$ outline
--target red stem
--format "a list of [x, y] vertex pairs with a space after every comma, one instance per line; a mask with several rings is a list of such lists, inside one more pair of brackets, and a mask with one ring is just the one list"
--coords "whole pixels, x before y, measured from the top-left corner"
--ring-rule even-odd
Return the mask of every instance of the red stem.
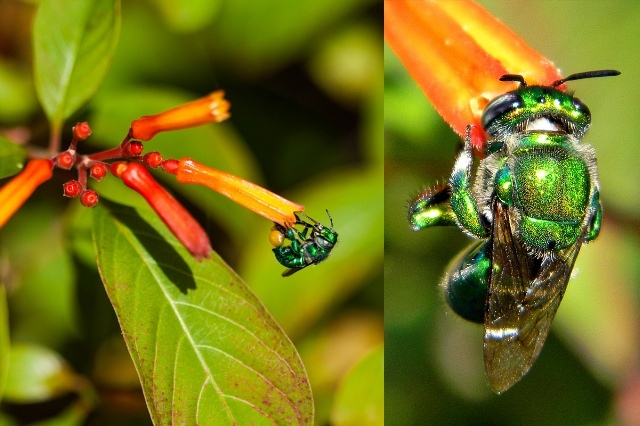
[[94, 161], [102, 161], [120, 158], [123, 158], [122, 146], [118, 146], [118, 147], [96, 153], [84, 156], [82, 157], [89, 160]]

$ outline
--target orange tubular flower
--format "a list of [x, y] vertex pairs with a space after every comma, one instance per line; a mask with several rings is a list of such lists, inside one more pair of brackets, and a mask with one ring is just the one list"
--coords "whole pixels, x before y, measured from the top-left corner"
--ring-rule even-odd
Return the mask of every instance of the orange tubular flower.
[[159, 185], [145, 167], [137, 163], [118, 163], [112, 169], [115, 175], [121, 177], [126, 185], [140, 193], [151, 206], [175, 236], [196, 259], [208, 258], [212, 249], [207, 235], [199, 224], [178, 201], [173, 198], [163, 187]]
[[219, 90], [212, 93], [204, 97], [156, 115], [150, 116], [145, 116], [133, 121], [131, 125], [130, 136], [134, 139], [142, 141], [147, 141], [151, 139], [159, 132], [189, 128], [209, 123], [225, 121], [230, 116], [229, 111], [230, 106], [229, 102], [224, 99], [224, 91]]
[[476, 126], [472, 142], [477, 151], [481, 150], [485, 140], [480, 124], [482, 111], [490, 100], [517, 87], [517, 83], [498, 81], [503, 74], [518, 74], [523, 76], [527, 82], [548, 85], [563, 77], [553, 63], [530, 47], [510, 29], [472, 0], [385, 0], [384, 6], [385, 38], [392, 49], [399, 57], [434, 107], [459, 135], [465, 136], [466, 126], [471, 124]]
[[47, 159], [36, 159], [29, 162], [21, 173], [16, 176], [0, 189], [0, 229], [7, 222], [32, 194], [38, 186], [50, 179], [52, 176], [52, 171], [53, 163]]
[[231, 174], [205, 166], [189, 158], [183, 158], [179, 162], [175, 172], [178, 182], [182, 183], [203, 185], [227, 197], [237, 203], [274, 222], [286, 227], [291, 227], [297, 220], [294, 213], [304, 211], [304, 206], [292, 202], [257, 185]]

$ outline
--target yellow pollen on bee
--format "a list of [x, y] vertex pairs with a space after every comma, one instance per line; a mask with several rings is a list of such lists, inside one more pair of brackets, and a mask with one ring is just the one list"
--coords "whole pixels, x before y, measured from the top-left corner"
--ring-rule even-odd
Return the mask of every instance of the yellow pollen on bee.
[[278, 230], [272, 228], [272, 229], [269, 236], [269, 240], [271, 244], [275, 247], [281, 247], [284, 242], [284, 234]]

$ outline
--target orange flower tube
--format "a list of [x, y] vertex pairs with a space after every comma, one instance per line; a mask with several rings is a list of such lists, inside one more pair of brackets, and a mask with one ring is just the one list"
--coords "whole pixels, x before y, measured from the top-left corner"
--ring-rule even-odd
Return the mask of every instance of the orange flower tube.
[[199, 99], [153, 116], [145, 116], [133, 121], [131, 125], [130, 136], [134, 139], [142, 141], [147, 141], [153, 138], [157, 133], [161, 132], [194, 127], [209, 123], [225, 121], [230, 116], [229, 111], [230, 105], [228, 101], [224, 99], [224, 91], [219, 90]]
[[210, 257], [211, 245], [208, 236], [199, 224], [179, 202], [174, 198], [161, 186], [157, 182], [144, 166], [137, 163], [118, 163], [112, 169], [115, 175], [121, 177], [125, 185], [139, 192], [151, 206], [175, 236], [197, 260]]
[[[517, 83], [498, 81], [503, 74], [518, 74], [523, 76], [527, 82], [548, 85], [563, 77], [553, 63], [530, 47], [508, 27], [499, 21], [473, 0], [384, 0], [385, 39], [436, 109], [460, 136], [464, 138], [467, 125], [474, 124], [477, 132], [481, 132], [480, 120], [483, 109], [492, 99], [517, 87]], [[485, 138], [481, 133], [473, 136], [474, 147], [481, 148]]]
[[37, 187], [51, 178], [53, 163], [47, 159], [36, 159], [28, 162], [24, 170], [12, 179], [4, 186], [0, 190], [0, 229], [6, 223], [33, 193]]
[[189, 158], [183, 158], [179, 162], [175, 172], [178, 182], [182, 183], [203, 185], [227, 197], [237, 203], [274, 222], [286, 227], [291, 227], [297, 220], [294, 213], [304, 211], [304, 206], [292, 202], [266, 189], [231, 174], [205, 166]]

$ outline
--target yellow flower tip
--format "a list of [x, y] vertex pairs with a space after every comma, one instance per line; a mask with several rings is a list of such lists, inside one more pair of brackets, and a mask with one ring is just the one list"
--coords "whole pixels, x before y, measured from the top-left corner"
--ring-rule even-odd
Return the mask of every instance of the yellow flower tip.
[[448, 1], [444, 0], [385, 0], [385, 39], [436, 109], [458, 134], [464, 137], [468, 124], [480, 126], [482, 112], [489, 101], [498, 96], [517, 87], [516, 83], [502, 82], [498, 79], [505, 74], [521, 74], [528, 82], [548, 85], [562, 78], [559, 71], [552, 62], [530, 47], [509, 28], [498, 20], [473, 0]]
[[131, 125], [130, 134], [133, 139], [143, 141], [147, 141], [153, 138], [157, 133], [194, 127], [210, 123], [215, 123], [223, 121], [230, 117], [230, 104], [224, 97], [224, 91], [219, 90], [199, 99], [153, 116], [145, 116], [133, 121]]
[[45, 159], [37, 159], [29, 161], [24, 170], [13, 178], [4, 186], [0, 190], [0, 229], [6, 223], [33, 193], [37, 187], [51, 178], [53, 165], [52, 161]]
[[219, 122], [226, 120], [230, 117], [230, 103], [224, 98], [225, 92], [221, 90], [210, 93], [205, 99], [208, 99], [209, 103], [209, 109], [214, 121]]
[[293, 227], [297, 220], [295, 213], [304, 211], [304, 206], [288, 200], [260, 186], [228, 173], [208, 167], [189, 158], [182, 158], [179, 163], [176, 172], [176, 179], [181, 183], [203, 185], [225, 196], [233, 201], [274, 222], [288, 228]]

